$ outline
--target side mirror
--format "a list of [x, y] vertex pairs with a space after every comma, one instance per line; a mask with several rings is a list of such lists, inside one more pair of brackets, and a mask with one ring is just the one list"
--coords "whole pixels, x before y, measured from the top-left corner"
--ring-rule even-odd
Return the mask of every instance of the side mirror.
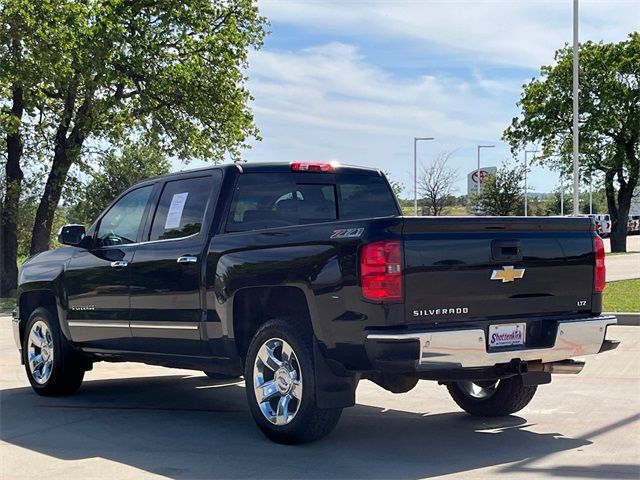
[[68, 245], [75, 246], [79, 244], [84, 237], [85, 233], [85, 229], [84, 225], [74, 224], [69, 224], [71, 225], [66, 225], [61, 228], [58, 233], [58, 241], [63, 244]]

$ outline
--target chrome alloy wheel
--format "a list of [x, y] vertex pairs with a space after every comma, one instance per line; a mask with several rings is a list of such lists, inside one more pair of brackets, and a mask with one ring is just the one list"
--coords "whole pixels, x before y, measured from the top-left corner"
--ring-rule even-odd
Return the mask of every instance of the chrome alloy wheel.
[[28, 365], [32, 376], [37, 383], [41, 385], [45, 384], [49, 379], [52, 373], [54, 358], [54, 345], [50, 329], [44, 321], [36, 321], [33, 325], [29, 334], [28, 343]]
[[253, 386], [256, 400], [261, 411], [265, 418], [271, 423], [278, 426], [288, 425], [295, 417], [300, 407], [303, 389], [303, 382], [301, 368], [296, 355], [291, 346], [284, 340], [277, 338], [272, 338], [263, 343], [258, 352], [255, 361], [253, 371]]
[[487, 399], [494, 395], [500, 382], [498, 379], [494, 381], [478, 381], [474, 382], [470, 381], [465, 381], [457, 382], [462, 391], [469, 397], [477, 399]]

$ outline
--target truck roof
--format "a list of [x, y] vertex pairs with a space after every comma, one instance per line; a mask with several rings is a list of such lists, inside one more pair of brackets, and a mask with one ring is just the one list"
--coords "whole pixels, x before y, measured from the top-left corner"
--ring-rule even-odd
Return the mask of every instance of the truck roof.
[[147, 179], [143, 181], [165, 178], [197, 172], [204, 172], [216, 169], [231, 170], [235, 169], [240, 173], [283, 173], [292, 172], [292, 163], [323, 165], [331, 165], [336, 169], [335, 173], [348, 174], [364, 174], [380, 176], [383, 173], [377, 168], [364, 167], [351, 165], [346, 165], [338, 163], [320, 162], [254, 162], [252, 163], [228, 163], [209, 166], [195, 169], [191, 169], [174, 172], [164, 175]]

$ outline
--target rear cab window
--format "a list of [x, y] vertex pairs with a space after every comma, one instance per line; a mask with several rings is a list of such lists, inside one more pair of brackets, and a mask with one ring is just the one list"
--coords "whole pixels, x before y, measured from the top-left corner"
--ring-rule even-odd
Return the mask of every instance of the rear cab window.
[[382, 177], [375, 175], [341, 174], [329, 175], [313, 173], [293, 175], [289, 173], [243, 173], [238, 179], [226, 225], [226, 232], [235, 232], [364, 218], [392, 216], [399, 215], [395, 199], [386, 181]]
[[199, 234], [202, 228], [205, 214], [212, 190], [216, 188], [217, 178], [210, 176], [198, 177], [174, 180], [166, 182], [161, 193], [153, 219], [149, 235], [149, 241], [183, 238]]

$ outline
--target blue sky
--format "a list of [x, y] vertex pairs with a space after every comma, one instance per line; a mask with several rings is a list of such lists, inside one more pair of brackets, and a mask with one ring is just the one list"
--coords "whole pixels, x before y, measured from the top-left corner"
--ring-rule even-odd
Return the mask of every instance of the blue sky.
[[[249, 88], [256, 100], [251, 103], [263, 139], [243, 154], [248, 161], [336, 161], [382, 168], [407, 186], [403, 196], [412, 197], [413, 136], [434, 136], [436, 141], [419, 143], [419, 161], [426, 164], [440, 151], [455, 151], [450, 163], [459, 170], [458, 194], [466, 193], [466, 174], [476, 166], [476, 144], [495, 144], [496, 148], [482, 151], [482, 165], [498, 165], [512, 156], [507, 145], [500, 141], [501, 133], [518, 111], [516, 107], [522, 84], [536, 76], [542, 64], [552, 64], [554, 51], [572, 38], [572, 0], [492, 1], [416, 1], [262, 0], [257, 4], [272, 24], [263, 49], [250, 55]], [[580, 0], [580, 40], [621, 41], [640, 24], [640, 0]], [[534, 167], [529, 178], [532, 191], [552, 191], [558, 184], [558, 175], [541, 167]]]

